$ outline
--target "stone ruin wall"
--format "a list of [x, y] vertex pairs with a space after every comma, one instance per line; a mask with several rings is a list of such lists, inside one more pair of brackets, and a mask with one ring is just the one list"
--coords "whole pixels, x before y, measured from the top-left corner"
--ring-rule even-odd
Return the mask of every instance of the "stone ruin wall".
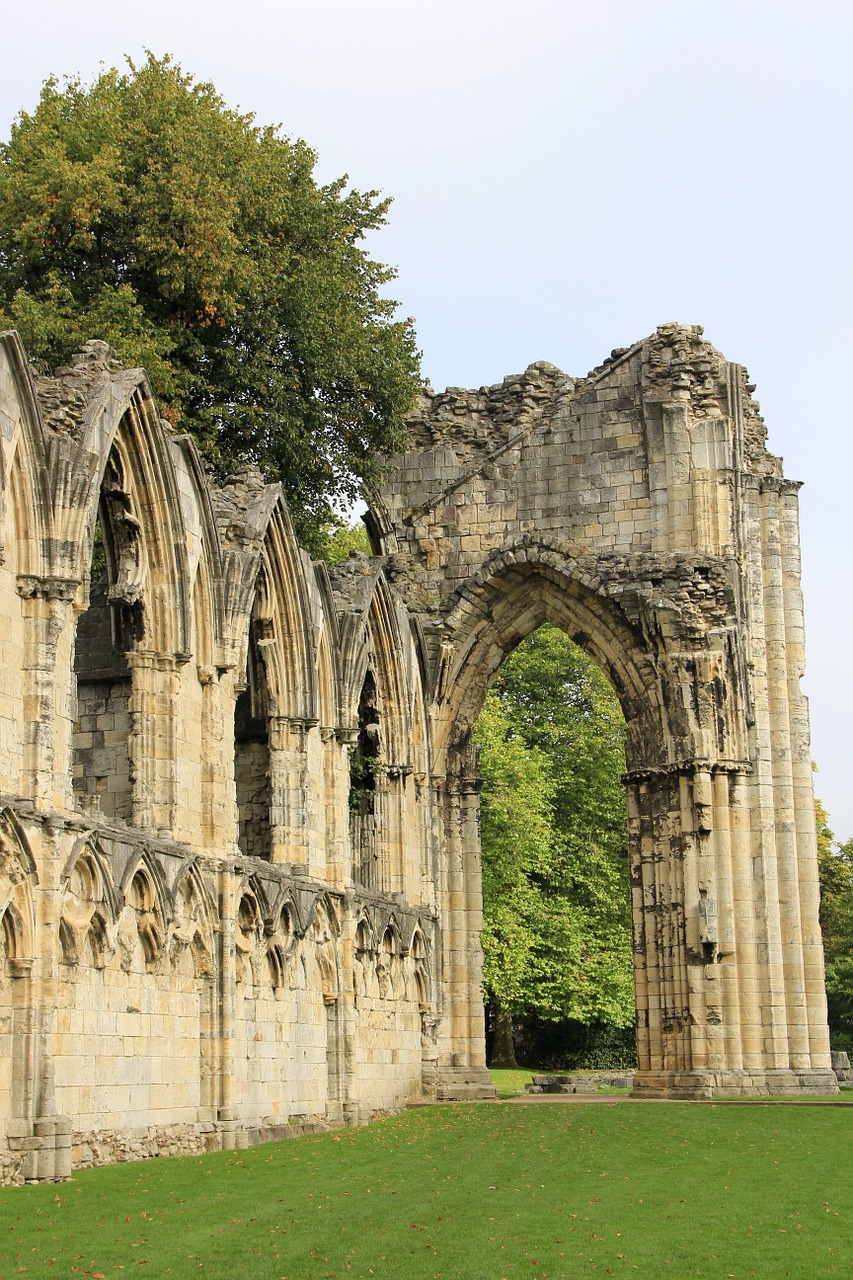
[[824, 1005], [807, 712], [799, 687], [803, 658], [796, 491], [770, 453], [745, 370], [722, 359], [695, 327], [666, 326], [578, 381], [542, 362], [492, 388], [424, 395], [412, 422], [411, 446], [367, 515], [375, 552], [328, 571], [297, 548], [280, 492], [248, 471], [213, 486], [191, 441], [160, 420], [143, 371], [123, 370], [103, 343], [91, 343], [53, 378], [34, 378], [15, 335], [0, 339], [0, 626], [0, 1180], [64, 1178], [73, 1165], [232, 1146], [366, 1118], [416, 1099], [487, 1096], [481, 988], [478, 771], [469, 735], [494, 672], [518, 641], [546, 620], [562, 626], [603, 665], [620, 697], [628, 725], [627, 785], [640, 1065], [634, 1091], [657, 1096], [722, 1096], [832, 1090]]
[[[799, 686], [804, 657], [796, 483], [783, 479], [781, 461], [767, 452], [765, 428], [745, 369], [724, 359], [694, 326], [666, 325], [577, 381], [542, 362], [494, 387], [424, 396], [413, 423], [412, 446], [381, 496], [388, 577], [420, 620], [432, 661], [433, 769], [455, 780], [461, 813], [477, 808], [469, 735], [489, 682], [514, 644], [545, 620], [561, 626], [596, 658], [618, 692], [628, 726], [627, 783], [639, 1055], [635, 1093], [704, 1096], [835, 1087], [828, 1066], [807, 705]], [[455, 852], [462, 869], [444, 927], [457, 939], [460, 985], [467, 980], [469, 1006], [477, 986], [477, 855], [472, 813]], [[465, 1001], [461, 1001], [458, 1033], [465, 1038]]]

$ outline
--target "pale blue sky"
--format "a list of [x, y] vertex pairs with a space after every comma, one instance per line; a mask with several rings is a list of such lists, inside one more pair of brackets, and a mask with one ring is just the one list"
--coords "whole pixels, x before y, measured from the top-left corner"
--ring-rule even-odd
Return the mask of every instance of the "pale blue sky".
[[426, 374], [435, 386], [488, 384], [541, 358], [579, 375], [666, 320], [701, 323], [714, 346], [750, 368], [769, 428], [771, 449], [784, 456], [787, 476], [805, 481], [801, 499], [809, 665], [804, 687], [810, 695], [818, 788], [839, 837], [853, 836], [851, 631], [853, 414], [846, 382], [853, 345], [850, 214], [853, 125], [853, 9], [846, 0], [714, 0], [525, 0], [524, 6], [499, 0], [364, 0], [225, 4], [154, 0], [132, 9], [95, 0], [84, 7], [34, 0], [6, 22], [0, 57], [0, 134], [5, 137], [19, 107], [33, 107], [45, 76], [78, 72], [85, 78], [144, 49], [173, 53], [187, 71], [214, 82], [228, 102], [313, 144], [323, 180], [348, 172], [355, 186], [381, 189], [395, 198], [390, 225], [375, 241], [375, 255], [400, 267], [396, 295], [417, 323]]

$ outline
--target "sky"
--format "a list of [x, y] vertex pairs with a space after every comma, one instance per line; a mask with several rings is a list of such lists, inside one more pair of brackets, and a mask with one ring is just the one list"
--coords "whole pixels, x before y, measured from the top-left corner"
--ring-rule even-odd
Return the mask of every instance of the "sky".
[[839, 839], [853, 838], [853, 680], [851, 676], [853, 516], [853, 398], [843, 390], [853, 348], [853, 164], [853, 6], [843, 0], [536, 0], [420, 0], [273, 0], [169, 0], [131, 7], [91, 0], [82, 8], [60, 0], [31, 0], [6, 21], [0, 56], [0, 137], [5, 138], [19, 109], [32, 109], [47, 76], [93, 78], [101, 68], [168, 52], [198, 79], [213, 81], [227, 103], [312, 144], [321, 182], [348, 173], [353, 186], [393, 196], [388, 225], [369, 244], [374, 256], [399, 268], [394, 295], [416, 323], [425, 374], [436, 388], [490, 384], [543, 358], [578, 376], [667, 321], [698, 323], [723, 355], [748, 367], [767, 423], [770, 449], [785, 458], [785, 475], [802, 481], [801, 516], [808, 666], [803, 686], [810, 699], [816, 787]]

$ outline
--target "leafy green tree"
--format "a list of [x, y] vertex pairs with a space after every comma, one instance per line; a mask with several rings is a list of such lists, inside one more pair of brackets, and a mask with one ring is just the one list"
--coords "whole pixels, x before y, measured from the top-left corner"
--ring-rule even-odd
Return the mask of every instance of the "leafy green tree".
[[600, 1022], [615, 1028], [631, 1026], [634, 1012], [624, 787], [624, 721], [614, 693], [594, 663], [556, 627], [542, 627], [508, 658], [489, 694], [476, 730], [484, 781], [481, 802], [485, 925], [483, 933], [486, 998], [499, 1010], [517, 1016], [532, 1015], [547, 1022]]
[[365, 526], [359, 522], [350, 525], [342, 520], [323, 527], [319, 532], [316, 542], [317, 556], [330, 566], [342, 563], [354, 552], [360, 552], [366, 555], [371, 555], [370, 541]]
[[552, 825], [554, 788], [547, 756], [536, 748], [530, 749], [514, 732], [500, 699], [490, 693], [477, 724], [477, 734], [483, 779], [481, 798], [482, 866], [484, 909], [482, 940], [484, 956], [484, 986], [495, 1016], [495, 1034], [491, 1064], [498, 1066], [515, 1066], [511, 1016], [528, 1006], [536, 958], [534, 954], [548, 903], [542, 889], [548, 882], [556, 833]]
[[142, 66], [104, 72], [92, 83], [47, 81], [34, 113], [21, 112], [0, 152], [0, 325], [18, 327], [31, 358], [46, 370], [62, 362], [87, 338], [100, 337], [112, 344], [126, 363], [145, 366], [167, 418], [194, 432], [208, 458], [223, 470], [246, 458], [283, 483], [300, 535], [311, 534], [329, 520], [333, 498], [350, 499], [378, 474], [378, 455], [396, 450], [402, 440], [404, 418], [419, 383], [418, 354], [411, 322], [395, 319], [396, 305], [382, 293], [395, 272], [367, 255], [363, 238], [385, 223], [389, 200], [347, 188], [345, 178], [321, 187], [312, 178], [316, 155], [308, 146], [227, 107], [212, 85], [196, 82], [173, 62], [150, 55]]
[[824, 944], [828, 1013], [832, 1047], [853, 1054], [853, 839], [839, 845], [835, 844], [826, 812], [820, 801], [816, 800], [815, 805], [817, 825], [819, 874], [821, 895], [820, 908], [820, 921]]

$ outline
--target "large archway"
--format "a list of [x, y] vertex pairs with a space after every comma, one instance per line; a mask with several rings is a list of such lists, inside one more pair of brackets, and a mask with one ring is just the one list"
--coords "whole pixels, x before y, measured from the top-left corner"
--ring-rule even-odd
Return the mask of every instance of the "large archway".
[[419, 620], [428, 649], [433, 782], [440, 828], [444, 1006], [439, 1036], [446, 1097], [485, 1084], [481, 1010], [478, 782], [469, 733], [493, 674], [518, 640], [545, 621], [558, 625], [593, 655], [619, 694], [628, 728], [626, 773], [632, 886], [640, 1093], [695, 1096], [832, 1088], [823, 997], [807, 711], [799, 686], [803, 663], [796, 492], [764, 445], [766, 433], [741, 367], [727, 363], [702, 337], [701, 328], [669, 325], [577, 381], [542, 363], [495, 387], [423, 397], [411, 447], [375, 506], [372, 523], [393, 568], [393, 582]]

